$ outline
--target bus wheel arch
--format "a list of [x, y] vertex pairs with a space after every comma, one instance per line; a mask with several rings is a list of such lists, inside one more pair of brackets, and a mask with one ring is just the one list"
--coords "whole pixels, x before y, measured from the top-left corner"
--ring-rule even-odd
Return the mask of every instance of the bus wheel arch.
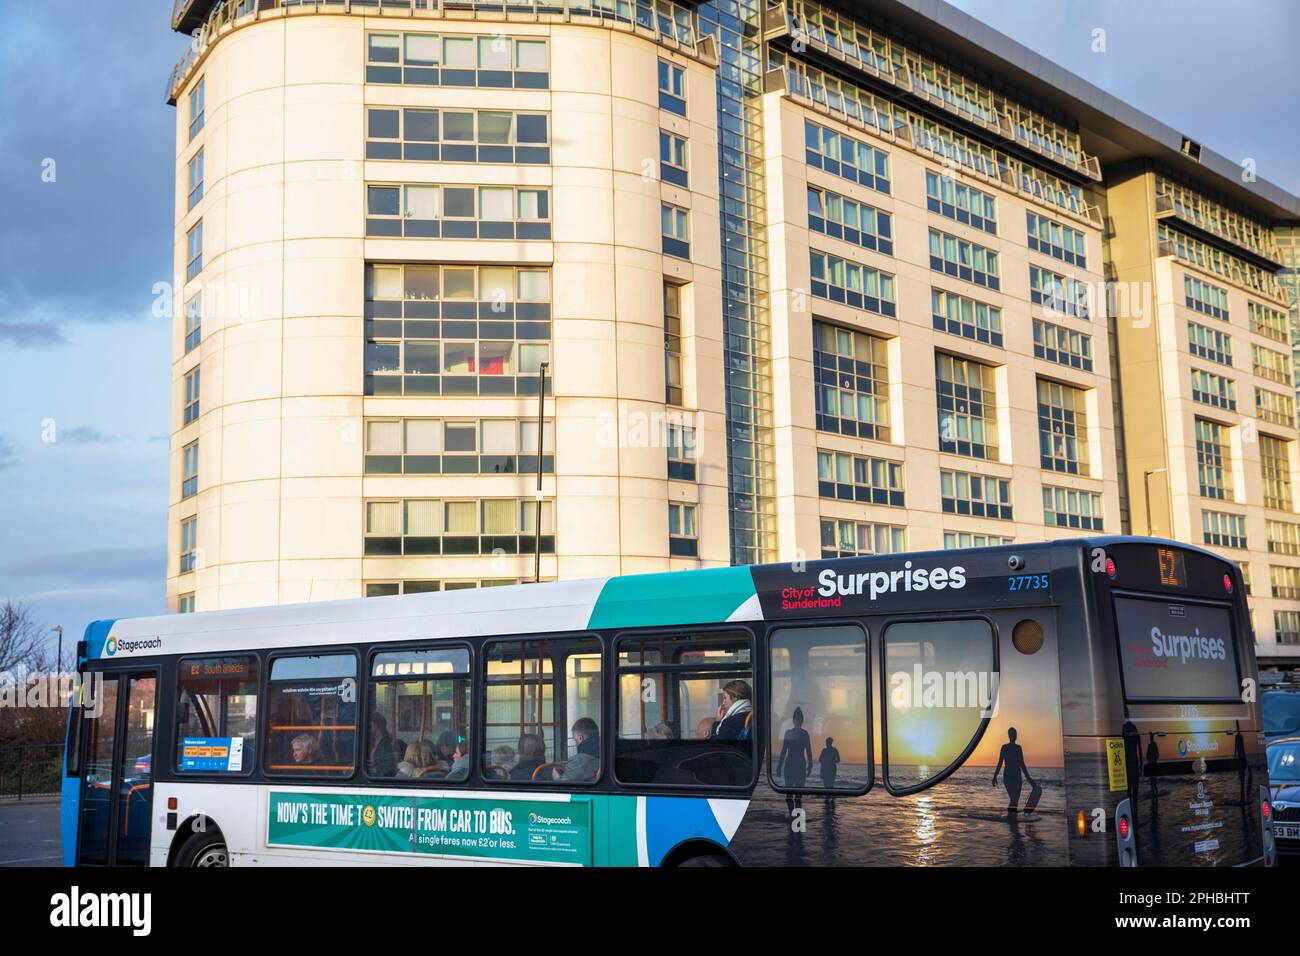
[[738, 867], [739, 863], [727, 848], [711, 840], [693, 838], [683, 841], [672, 848], [663, 858], [659, 865], [664, 868], [675, 867], [718, 867], [723, 868]]
[[194, 815], [187, 819], [175, 832], [168, 858], [168, 867], [182, 867], [229, 866], [229, 858], [226, 840], [219, 826], [209, 818], [204, 829], [200, 830], [194, 827], [199, 815]]

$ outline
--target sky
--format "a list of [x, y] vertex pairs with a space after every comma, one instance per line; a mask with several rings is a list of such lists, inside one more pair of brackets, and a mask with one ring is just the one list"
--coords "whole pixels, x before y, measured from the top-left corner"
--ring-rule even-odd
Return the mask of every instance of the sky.
[[[164, 612], [171, 331], [170, 319], [154, 313], [158, 285], [172, 279], [174, 110], [164, 102], [166, 81], [189, 40], [169, 31], [170, 0], [113, 0], [113, 16], [89, 15], [85, 0], [0, 1], [5, 27], [0, 33], [0, 438], [0, 597], [23, 601], [41, 626], [65, 628], [65, 656], [90, 621]], [[1300, 80], [1291, 64], [1300, 23], [1297, 0], [1140, 0], [958, 0], [954, 5], [1231, 159], [1254, 158], [1260, 177], [1300, 194]], [[1105, 53], [1093, 52], [1096, 29], [1105, 30]]]

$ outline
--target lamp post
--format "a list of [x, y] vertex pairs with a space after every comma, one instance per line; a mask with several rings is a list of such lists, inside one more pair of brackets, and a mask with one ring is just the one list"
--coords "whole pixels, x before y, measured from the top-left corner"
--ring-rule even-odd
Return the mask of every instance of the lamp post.
[[58, 633], [58, 647], [56, 669], [56, 674], [61, 674], [62, 670], [61, 661], [61, 653], [63, 637], [63, 626], [53, 626], [50, 630]]
[[1147, 528], [1148, 537], [1153, 535], [1151, 511], [1149, 478], [1153, 475], [1158, 474], [1166, 474], [1168, 470], [1166, 466], [1161, 468], [1153, 469], [1144, 471], [1144, 493]]

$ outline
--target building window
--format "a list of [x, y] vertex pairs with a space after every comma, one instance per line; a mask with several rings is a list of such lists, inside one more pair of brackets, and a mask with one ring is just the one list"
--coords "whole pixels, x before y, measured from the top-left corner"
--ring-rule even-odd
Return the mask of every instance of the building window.
[[821, 542], [821, 557], [826, 559], [902, 552], [906, 550], [906, 529], [902, 526], [848, 520], [824, 519], [820, 520]]
[[370, 159], [523, 165], [550, 164], [549, 114], [493, 110], [449, 110], [375, 107], [367, 110], [366, 158]]
[[687, 141], [683, 137], [661, 129], [659, 133], [660, 171], [660, 178], [665, 182], [684, 188], [688, 188]]
[[[365, 501], [365, 528], [364, 555], [371, 556], [489, 555], [493, 554], [530, 555], [534, 553], [535, 499], [495, 498], [488, 499], [445, 500], [437, 499], [371, 500]], [[555, 553], [554, 501], [544, 501], [542, 509], [541, 549], [544, 554]]]
[[1292, 384], [1290, 355], [1254, 344], [1253, 344], [1251, 346], [1253, 370], [1255, 374], [1280, 384]]
[[681, 326], [681, 286], [666, 282], [663, 286], [664, 328], [666, 403], [679, 406], [683, 404]]
[[1089, 319], [1088, 288], [1085, 283], [1031, 265], [1029, 269], [1030, 277], [1030, 297], [1033, 304], [1041, 305], [1051, 313], [1066, 315], [1082, 319]]
[[365, 395], [418, 396], [537, 395], [541, 363], [549, 361], [551, 328], [550, 271], [544, 268], [374, 264], [367, 267]]
[[820, 298], [890, 317], [896, 317], [895, 279], [893, 275], [828, 254], [810, 250], [810, 263], [812, 294]]
[[690, 254], [688, 219], [688, 210], [665, 203], [661, 207], [662, 252], [666, 255], [689, 260]]
[[1011, 484], [1009, 480], [960, 471], [940, 470], [942, 512], [953, 514], [1002, 520], [1013, 520], [1013, 508], [1010, 492]]
[[887, 255], [893, 255], [892, 226], [891, 214], [818, 187], [809, 186], [807, 190], [808, 202], [808, 224], [811, 231], [845, 241]]
[[1289, 340], [1288, 322], [1287, 315], [1282, 311], [1262, 305], [1253, 301], [1248, 301], [1248, 314], [1252, 331], [1264, 336], [1285, 344]]
[[1101, 496], [1093, 492], [1044, 485], [1043, 489], [1044, 523], [1051, 527], [1096, 531], [1103, 531]]
[[1266, 507], [1280, 510], [1291, 511], [1293, 502], [1291, 484], [1289, 442], [1267, 435], [1259, 434], [1259, 441], [1264, 503]]
[[943, 531], [943, 546], [945, 550], [961, 549], [1007, 545], [1013, 543], [1013, 537], [979, 533], [951, 531]]
[[1273, 520], [1266, 520], [1266, 529], [1267, 545], [1269, 553], [1300, 556], [1300, 524]]
[[200, 149], [194, 157], [188, 163], [188, 204], [187, 209], [192, 209], [202, 199], [204, 191], [204, 150]]
[[1203, 540], [1206, 545], [1238, 549], [1247, 548], [1246, 524], [1244, 516], [1235, 514], [1206, 510], [1202, 510]]
[[1082, 232], [1027, 210], [1028, 245], [1030, 249], [1082, 268], [1086, 268], [1086, 238]]
[[815, 369], [816, 427], [823, 431], [888, 442], [891, 434], [890, 418], [887, 340], [863, 332], [844, 329], [814, 320], [813, 356]]
[[1193, 401], [1203, 404], [1232, 411], [1237, 409], [1235, 382], [1223, 376], [1202, 369], [1192, 368], [1190, 372], [1191, 376], [1191, 391]]
[[1300, 567], [1270, 566], [1270, 575], [1271, 593], [1274, 598], [1288, 600], [1300, 600]]
[[1187, 307], [1217, 319], [1229, 321], [1228, 300], [1228, 291], [1194, 277], [1184, 275], [1185, 303]]
[[187, 264], [186, 273], [187, 281], [194, 279], [203, 268], [203, 224], [201, 220], [193, 226], [187, 233]]
[[681, 67], [662, 59], [658, 59], [658, 79], [659, 107], [682, 117], [686, 116], [685, 72]]
[[198, 455], [199, 447], [198, 442], [193, 442], [183, 447], [182, 457], [183, 461], [181, 496], [182, 500], [191, 497], [197, 493], [198, 469]]
[[1041, 320], [1033, 319], [1034, 351], [1036, 357], [1047, 361], [1088, 372], [1093, 372], [1092, 341], [1091, 335]]
[[1040, 440], [1040, 461], [1042, 469], [1071, 474], [1089, 474], [1089, 461], [1086, 405], [1087, 399], [1084, 390], [1041, 378], [1037, 382], [1038, 398], [1038, 416]]
[[199, 131], [203, 128], [205, 120], [205, 78], [200, 78], [191, 91], [189, 99], [190, 112], [189, 139], [192, 141]]
[[418, 185], [368, 185], [366, 235], [372, 237], [549, 240], [551, 236], [549, 188], [447, 186], [422, 184]]
[[888, 195], [891, 187], [888, 153], [835, 131], [805, 120], [805, 159], [808, 165]]
[[1213, 330], [1189, 321], [1188, 326], [1189, 352], [1195, 356], [1228, 366], [1232, 366], [1231, 336], [1217, 330]]
[[[413, 418], [367, 419], [365, 423], [365, 475], [392, 474], [427, 475], [450, 474], [537, 474], [537, 421], [524, 419], [482, 419], [452, 420]], [[554, 473], [553, 426], [548, 420], [544, 423], [542, 465], [544, 473]]]
[[197, 540], [197, 515], [181, 520], [180, 529], [180, 573], [184, 574], [196, 570]]
[[1003, 346], [1002, 318], [1000, 309], [945, 290], [932, 289], [932, 319], [935, 330], [999, 347]]
[[421, 33], [389, 34], [372, 33], [367, 35], [366, 83], [498, 89], [549, 89], [547, 41], [540, 38], [513, 38], [501, 35], [479, 36], [457, 34], [445, 36]]
[[183, 425], [187, 425], [196, 420], [200, 414], [200, 368], [196, 366], [184, 376]]
[[939, 447], [941, 451], [971, 457], [998, 461], [998, 431], [994, 368], [943, 353], [936, 353], [936, 386], [938, 397]]
[[178, 613], [193, 613], [195, 610], [195, 595], [193, 591], [188, 593], [179, 595], [178, 600]]
[[669, 552], [671, 556], [686, 557], [698, 557], [698, 535], [696, 521], [696, 505], [669, 502], [668, 506], [669, 526]]
[[993, 195], [961, 183], [951, 176], [926, 169], [927, 208], [933, 212], [993, 235], [997, 233], [996, 199]]
[[1000, 290], [998, 253], [980, 245], [931, 229], [929, 233], [930, 266], [932, 270], [995, 290]]
[[202, 293], [191, 298], [185, 305], [185, 335], [184, 344], [186, 353], [194, 349], [201, 341], [201, 329]]
[[1300, 611], [1290, 610], [1274, 610], [1274, 622], [1275, 640], [1280, 644], [1300, 644]]
[[667, 453], [667, 475], [669, 479], [695, 481], [697, 474], [697, 460], [696, 433], [694, 428], [676, 422], [667, 422], [665, 426], [665, 437]]
[[905, 506], [903, 463], [891, 460], [818, 450], [819, 495], [823, 498], [899, 507]]
[[1296, 422], [1294, 400], [1290, 395], [1285, 395], [1256, 387], [1255, 391], [1256, 405], [1256, 415], [1260, 420], [1289, 427], [1295, 427]]
[[1228, 427], [1208, 420], [1197, 418], [1195, 422], [1195, 432], [1200, 494], [1205, 497], [1223, 500], [1233, 500], [1232, 487], [1232, 470]]
[[[404, 581], [382, 582], [369, 581], [365, 583], [365, 597], [391, 596], [402, 594], [430, 593], [442, 590], [442, 582], [435, 580], [408, 580]], [[510, 584], [518, 583], [518, 579], [509, 579]], [[476, 587], [479, 582], [474, 582]]]

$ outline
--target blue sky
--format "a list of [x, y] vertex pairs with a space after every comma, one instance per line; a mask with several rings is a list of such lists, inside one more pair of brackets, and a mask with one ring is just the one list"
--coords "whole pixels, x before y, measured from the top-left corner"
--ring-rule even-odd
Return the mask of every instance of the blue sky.
[[[164, 101], [166, 79], [188, 40], [168, 30], [169, 0], [115, 0], [112, 16], [90, 12], [83, 0], [6, 3], [0, 42], [0, 321], [0, 596], [23, 599], [44, 626], [62, 625], [74, 641], [91, 619], [159, 613], [164, 609], [170, 320], [153, 316], [154, 284], [170, 280], [175, 113]], [[1232, 159], [1254, 158], [1261, 177], [1300, 193], [1300, 84], [1291, 64], [1300, 27], [1300, 4], [1290, 0], [1253, 0], [1247, 5], [1188, 0], [958, 0], [956, 6]], [[1106, 29], [1106, 53], [1091, 50], [1095, 28]], [[55, 161], [55, 182], [42, 182], [44, 160]]]

